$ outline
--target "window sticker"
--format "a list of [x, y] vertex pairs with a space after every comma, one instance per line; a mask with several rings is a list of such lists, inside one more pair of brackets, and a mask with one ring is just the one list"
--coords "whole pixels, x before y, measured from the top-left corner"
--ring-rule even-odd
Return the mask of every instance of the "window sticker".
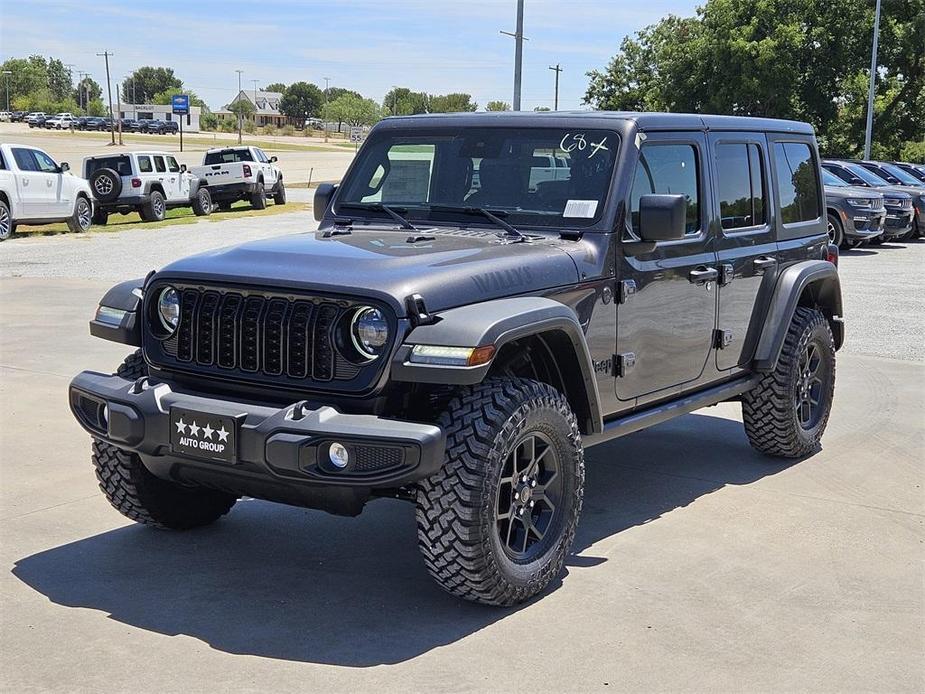
[[586, 218], [584, 219], [594, 218], [598, 204], [598, 200], [568, 200], [563, 213], [563, 218]]

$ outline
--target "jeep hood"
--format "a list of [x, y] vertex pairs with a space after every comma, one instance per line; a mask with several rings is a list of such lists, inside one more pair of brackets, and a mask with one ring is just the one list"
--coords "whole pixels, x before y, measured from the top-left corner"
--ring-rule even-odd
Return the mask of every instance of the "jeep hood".
[[514, 243], [500, 240], [493, 232], [441, 229], [436, 231], [362, 230], [327, 237], [320, 231], [265, 239], [191, 256], [170, 264], [157, 273], [158, 278], [250, 286], [269, 289], [281, 288], [377, 298], [390, 304], [399, 316], [405, 316], [405, 299], [413, 294], [420, 294], [430, 312], [478, 302], [574, 284], [580, 277], [575, 263], [558, 240], [548, 239]]

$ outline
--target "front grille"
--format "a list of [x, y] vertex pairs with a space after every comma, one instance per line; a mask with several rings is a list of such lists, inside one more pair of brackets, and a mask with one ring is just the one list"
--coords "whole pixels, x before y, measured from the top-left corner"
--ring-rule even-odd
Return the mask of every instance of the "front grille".
[[884, 202], [885, 206], [890, 207], [902, 209], [911, 209], [912, 205], [912, 201], [911, 198], [885, 198]]
[[[285, 386], [303, 386], [308, 382], [335, 384], [340, 381], [351, 391], [367, 384], [379, 369], [382, 359], [365, 366], [353, 362], [339, 351], [337, 336], [342, 317], [360, 302], [323, 297], [195, 286], [178, 287], [181, 299], [179, 328], [168, 340], [161, 340], [150, 334], [146, 334], [146, 351], [153, 364], [224, 377], [231, 376], [262, 383], [275, 382]], [[156, 296], [159, 289], [154, 289], [150, 295]]]

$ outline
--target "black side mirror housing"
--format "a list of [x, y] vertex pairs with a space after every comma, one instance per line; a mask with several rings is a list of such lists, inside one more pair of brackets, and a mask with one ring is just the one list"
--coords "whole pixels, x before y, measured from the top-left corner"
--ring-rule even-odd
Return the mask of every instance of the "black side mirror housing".
[[69, 165], [67, 162], [63, 162], [59, 165], [59, 169], [61, 173], [68, 172], [70, 169]]
[[181, 163], [180, 168], [181, 173], [185, 173], [188, 169], [187, 170], [187, 165]]
[[687, 200], [684, 195], [664, 194], [649, 194], [641, 196], [639, 206], [639, 219], [637, 232], [642, 240], [648, 242], [672, 241], [684, 238], [686, 230]]
[[316, 189], [313, 200], [313, 212], [315, 220], [320, 222], [323, 218], [338, 188], [338, 185], [329, 183], [321, 183]]
[[269, 162], [272, 163], [274, 163], [278, 161], [278, 160], [277, 156], [274, 155], [269, 158]]

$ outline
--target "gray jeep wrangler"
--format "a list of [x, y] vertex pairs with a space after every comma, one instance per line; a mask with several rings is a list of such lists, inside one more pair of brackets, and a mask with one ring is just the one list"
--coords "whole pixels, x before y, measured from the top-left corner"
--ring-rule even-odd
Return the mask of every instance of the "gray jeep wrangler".
[[115, 508], [135, 521], [161, 528], [189, 529], [216, 521], [243, 495], [354, 516], [376, 497], [402, 498], [416, 504], [419, 544], [427, 569], [441, 587], [465, 599], [495, 605], [513, 605], [542, 591], [561, 572], [578, 524], [585, 482], [583, 449], [722, 401], [741, 400], [745, 431], [754, 448], [770, 456], [804, 458], [818, 449], [834, 397], [835, 353], [844, 340], [836, 248], [829, 244], [817, 149], [811, 126], [791, 121], [677, 114], [591, 113], [472, 114], [389, 118], [374, 127], [340, 186], [322, 185], [314, 196], [318, 231], [262, 240], [184, 259], [107, 292], [90, 324], [91, 334], [138, 348], [113, 374], [82, 372], [69, 385], [71, 411], [93, 438], [93, 460], [103, 492]]

